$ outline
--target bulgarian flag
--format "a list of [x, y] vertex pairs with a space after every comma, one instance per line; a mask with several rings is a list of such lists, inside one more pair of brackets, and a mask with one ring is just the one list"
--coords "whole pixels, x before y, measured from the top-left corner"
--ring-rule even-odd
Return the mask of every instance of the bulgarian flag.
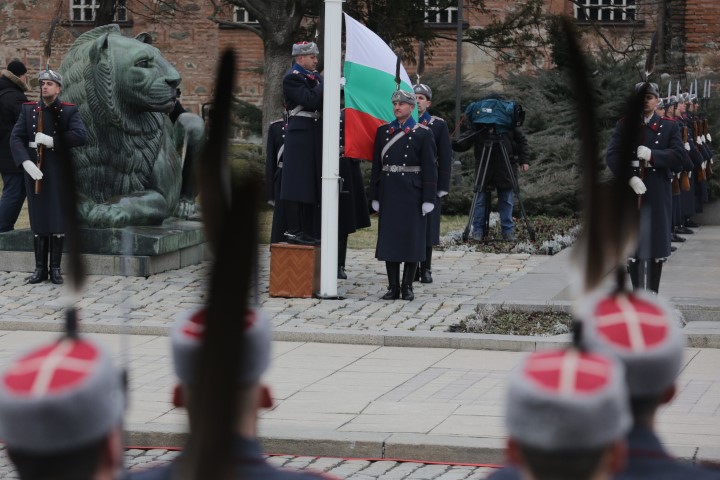
[[[375, 133], [378, 127], [394, 119], [391, 96], [396, 89], [395, 76], [397, 56], [383, 40], [372, 31], [348, 15], [344, 14], [346, 30], [346, 47], [344, 68], [345, 84], [344, 88], [345, 104], [345, 157], [372, 160]], [[413, 88], [409, 76], [401, 64], [401, 89], [412, 92]]]

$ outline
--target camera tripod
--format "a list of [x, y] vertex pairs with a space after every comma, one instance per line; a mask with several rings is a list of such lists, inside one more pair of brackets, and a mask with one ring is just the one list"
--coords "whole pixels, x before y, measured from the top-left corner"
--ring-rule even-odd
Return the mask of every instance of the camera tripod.
[[[513, 191], [517, 198], [521, 213], [522, 218], [531, 241], [535, 241], [535, 231], [529, 221], [522, 202], [520, 191], [515, 172], [504, 144], [500, 140], [500, 136], [496, 134], [490, 134], [484, 142], [474, 186], [474, 194], [469, 215], [468, 221], [462, 236], [463, 241], [467, 243], [474, 216], [478, 195], [485, 195], [490, 196], [490, 192], [484, 192], [488, 168], [490, 162], [492, 158], [492, 153], [495, 147], [499, 147], [501, 152], [504, 163], [510, 176]], [[485, 212], [483, 234], [487, 236], [489, 229], [490, 201], [487, 197]]]

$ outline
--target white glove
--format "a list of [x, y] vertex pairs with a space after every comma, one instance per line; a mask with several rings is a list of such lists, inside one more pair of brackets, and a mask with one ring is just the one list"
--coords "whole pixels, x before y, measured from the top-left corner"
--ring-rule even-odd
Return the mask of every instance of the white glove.
[[422, 215], [424, 216], [433, 211], [435, 207], [434, 203], [426, 202], [425, 201], [422, 205], [421, 209], [422, 211]]
[[50, 148], [54, 148], [54, 142], [53, 137], [52, 137], [41, 132], [37, 132], [35, 137], [35, 141], [36, 143], [44, 145]]
[[636, 194], [641, 195], [645, 193], [647, 189], [644, 183], [639, 177], [635, 176], [634, 176], [630, 178], [629, 183], [630, 186]]
[[269, 205], [274, 207], [275, 205], [275, 201], [273, 200], [268, 200], [267, 202]]
[[710, 133], [707, 133], [706, 136], [706, 138], [708, 142], [712, 142], [711, 136]]
[[642, 146], [638, 146], [636, 156], [637, 154], [637, 158], [647, 161], [650, 161], [651, 155], [651, 150], [647, 147], [640, 145]]
[[378, 200], [372, 200], [371, 204], [372, 208], [375, 212], [379, 212], [380, 210], [380, 205]]
[[706, 163], [708, 162], [704, 161], [703, 161], [701, 165], [701, 167], [704, 171], [706, 168]]
[[690, 146], [688, 142], [687, 141], [684, 145], [684, 148], [688, 151], [692, 150], [691, 149]]
[[697, 136], [696, 139], [696, 143], [700, 145], [702, 144], [702, 140], [700, 136]]
[[43, 175], [42, 171], [37, 167], [35, 163], [29, 160], [22, 161], [22, 165], [25, 170], [33, 180], [38, 180], [42, 179]]
[[703, 144], [706, 143], [707, 139], [706, 141], [706, 135], [702, 134], [700, 138], [701, 138]]
[[438, 192], [437, 190], [437, 195], [440, 199], [441, 198], [447, 195], [449, 193], [446, 191], [439, 190]]
[[688, 172], [688, 178], [691, 179], [692, 177], [692, 172], [693, 174], [692, 170]]

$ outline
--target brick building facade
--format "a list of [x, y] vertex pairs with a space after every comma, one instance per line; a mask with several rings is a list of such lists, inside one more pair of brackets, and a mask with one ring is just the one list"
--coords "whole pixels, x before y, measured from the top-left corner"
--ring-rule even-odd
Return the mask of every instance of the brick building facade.
[[[263, 61], [263, 45], [258, 36], [246, 29], [221, 26], [208, 19], [212, 12], [212, 4], [202, 0], [187, 4], [183, 13], [163, 11], [157, 2], [127, 0], [127, 10], [119, 22], [126, 36], [148, 31], [152, 36], [155, 44], [182, 75], [183, 105], [199, 114], [202, 105], [211, 98], [212, 80], [219, 53], [226, 47], [235, 47], [238, 60], [237, 97], [257, 105], [261, 104], [263, 89], [262, 71]], [[606, 37], [621, 42], [625, 38], [639, 34], [645, 45], [656, 26], [659, 4], [665, 8], [665, 48], [668, 60], [677, 70], [705, 74], [720, 66], [720, 48], [714, 40], [720, 36], [720, 24], [714, 20], [720, 17], [720, 3], [716, 0], [617, 0], [612, 12], [598, 9], [599, 0], [578, 0], [586, 9], [580, 11], [569, 0], [546, 0], [545, 8], [548, 13], [573, 15], [577, 18], [597, 15]], [[53, 1], [15, 0], [0, 3], [0, 67], [16, 57], [26, 63], [32, 74], [44, 65], [43, 49], [53, 19], [58, 11], [61, 20], [56, 28], [52, 43], [51, 67], [58, 68], [67, 49], [76, 37], [92, 28], [90, 6], [94, 0]], [[427, 70], [455, 70], [456, 46], [452, 12], [439, 16], [433, 26], [448, 39], [440, 40], [427, 64]], [[476, 47], [465, 43], [463, 47], [463, 76], [481, 82], [493, 81], [504, 68]], [[468, 28], [486, 25], [494, 15], [501, 17], [518, 4], [500, 0], [486, 0], [488, 16], [466, 9], [463, 16]], [[235, 13], [229, 7], [219, 18], [234, 20]], [[588, 35], [587, 45], [593, 45], [592, 26], [583, 29]], [[609, 18], [620, 15], [619, 7], [629, 19]]]

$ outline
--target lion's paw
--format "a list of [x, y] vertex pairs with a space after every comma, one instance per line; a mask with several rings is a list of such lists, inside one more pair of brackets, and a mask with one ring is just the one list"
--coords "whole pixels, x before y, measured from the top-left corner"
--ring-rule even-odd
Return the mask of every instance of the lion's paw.
[[179, 202], [174, 215], [175, 217], [186, 220], [200, 220], [200, 211], [197, 205], [194, 201], [186, 199], [181, 199]]

